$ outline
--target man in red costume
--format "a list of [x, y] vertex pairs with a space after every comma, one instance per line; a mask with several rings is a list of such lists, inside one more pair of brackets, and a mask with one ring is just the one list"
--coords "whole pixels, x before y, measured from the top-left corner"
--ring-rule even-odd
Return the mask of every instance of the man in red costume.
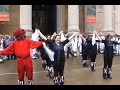
[[15, 53], [17, 57], [17, 62], [18, 78], [19, 78], [18, 83], [20, 85], [24, 85], [24, 74], [26, 74], [26, 76], [28, 79], [28, 85], [33, 85], [33, 66], [32, 59], [30, 55], [30, 48], [36, 48], [43, 45], [43, 43], [39, 41], [33, 41], [30, 39], [25, 37], [27, 36], [25, 35], [26, 33], [24, 29], [19, 28], [19, 29], [16, 30], [13, 34], [13, 36], [17, 39], [11, 43], [8, 47], [3, 50], [0, 51], [1, 56], [2, 55], [6, 55]]

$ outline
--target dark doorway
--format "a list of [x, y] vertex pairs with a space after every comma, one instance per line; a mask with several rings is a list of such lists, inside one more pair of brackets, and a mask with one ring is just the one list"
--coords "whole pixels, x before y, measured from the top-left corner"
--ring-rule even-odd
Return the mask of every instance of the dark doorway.
[[53, 34], [53, 32], [56, 32], [56, 5], [32, 5], [32, 25], [33, 33], [36, 27], [39, 28], [44, 35], [49, 34]]

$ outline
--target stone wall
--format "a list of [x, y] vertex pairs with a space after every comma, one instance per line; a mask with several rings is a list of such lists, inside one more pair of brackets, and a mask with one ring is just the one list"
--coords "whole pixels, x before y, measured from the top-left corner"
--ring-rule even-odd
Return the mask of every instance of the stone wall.
[[10, 12], [9, 10], [10, 17], [10, 21], [6, 22], [0, 22], [0, 34], [12, 34], [12, 32], [16, 29], [20, 27], [20, 6], [18, 5], [11, 5], [9, 6], [10, 10], [9, 8]]

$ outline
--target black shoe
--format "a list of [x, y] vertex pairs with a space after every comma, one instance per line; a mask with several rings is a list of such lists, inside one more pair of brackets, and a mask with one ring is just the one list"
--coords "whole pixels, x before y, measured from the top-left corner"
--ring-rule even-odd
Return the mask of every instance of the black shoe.
[[54, 79], [54, 85], [59, 85], [59, 82], [58, 77], [54, 77], [53, 81]]
[[56, 85], [60, 85], [57, 83], [53, 84]]
[[54, 77], [54, 73], [53, 72], [49, 72], [49, 78], [53, 79]]
[[103, 78], [106, 79], [107, 79], [107, 73], [104, 73], [103, 71]]
[[103, 73], [103, 78], [106, 79], [107, 79], [107, 74], [105, 73]]
[[107, 71], [107, 77], [110, 79], [112, 79], [111, 74], [111, 69], [108, 68]]
[[111, 75], [109, 74], [108, 73], [107, 78], [112, 79]]
[[[106, 79], [107, 79], [107, 70], [104, 68], [103, 68], [103, 78]], [[105, 72], [104, 69], [106, 70]]]
[[64, 85], [64, 82], [62, 81], [61, 80], [60, 85]]
[[93, 68], [91, 65], [91, 71], [95, 71], [94, 65]]
[[59, 85], [59, 83], [54, 81], [54, 85]]

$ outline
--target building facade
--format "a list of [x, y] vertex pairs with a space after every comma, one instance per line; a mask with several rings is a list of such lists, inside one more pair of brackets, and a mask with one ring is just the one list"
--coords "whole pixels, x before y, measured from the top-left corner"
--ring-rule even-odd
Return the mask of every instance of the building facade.
[[[61, 30], [62, 30], [66, 33], [67, 32], [72, 33], [72, 32], [91, 33], [95, 30], [99, 33], [103, 33], [104, 34], [108, 33], [115, 34], [120, 34], [120, 5], [9, 5], [9, 21], [0, 21], [0, 34], [12, 34], [12, 32], [16, 29], [20, 27], [25, 29], [27, 33], [28, 34], [26, 35], [30, 37], [35, 28], [39, 28], [43, 34], [51, 34], [54, 32], [58, 32]], [[91, 16], [89, 15], [94, 16], [94, 20], [88, 20], [88, 16]], [[94, 13], [91, 13], [92, 12]]]

